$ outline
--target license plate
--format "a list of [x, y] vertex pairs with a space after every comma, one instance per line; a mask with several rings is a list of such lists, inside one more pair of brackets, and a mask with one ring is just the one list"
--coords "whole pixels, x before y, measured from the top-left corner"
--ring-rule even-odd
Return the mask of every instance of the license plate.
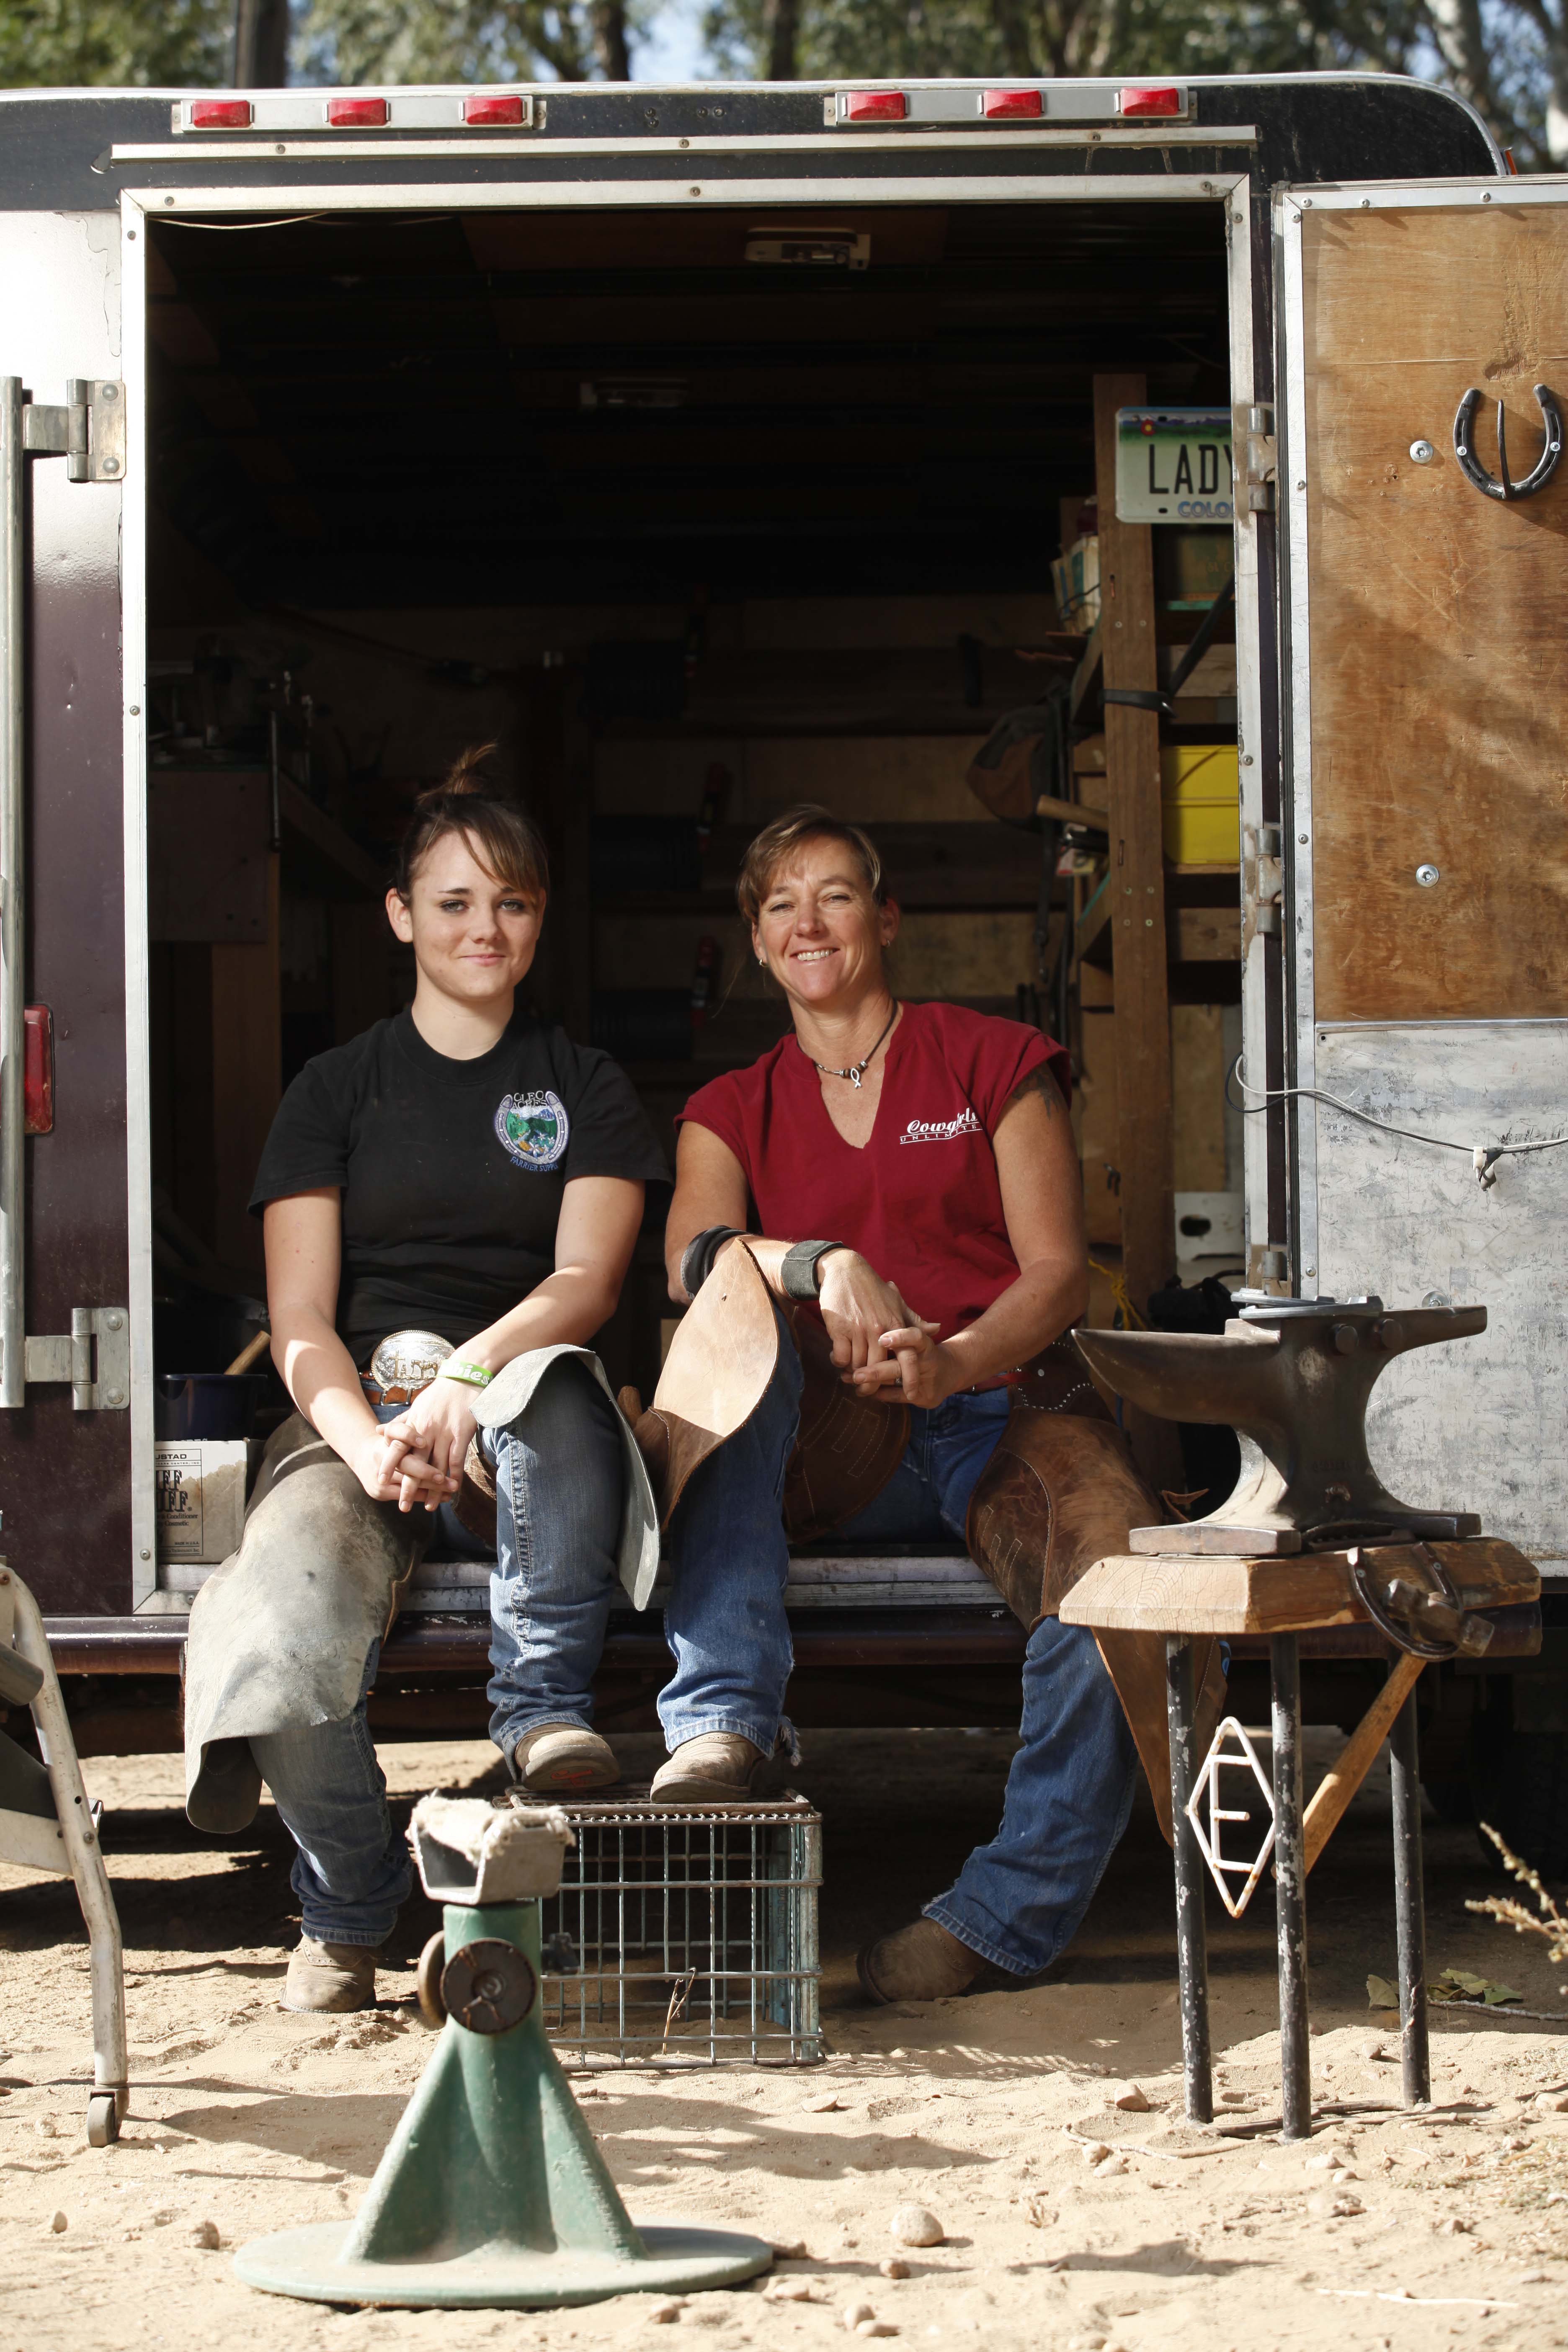
[[1116, 509], [1119, 520], [1129, 522], [1206, 524], [1229, 523], [1235, 520], [1229, 409], [1128, 407], [1117, 412]]

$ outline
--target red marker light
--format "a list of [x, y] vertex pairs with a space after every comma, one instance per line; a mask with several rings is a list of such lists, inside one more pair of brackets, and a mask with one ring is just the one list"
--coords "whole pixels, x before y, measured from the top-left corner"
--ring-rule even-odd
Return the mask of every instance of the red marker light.
[[43, 1004], [25, 1007], [24, 1068], [24, 1132], [32, 1135], [50, 1133], [54, 1126], [54, 1061], [51, 1010]]
[[521, 124], [524, 120], [524, 101], [521, 96], [501, 94], [475, 94], [465, 98], [463, 115], [464, 124], [479, 127], [489, 127]]
[[251, 127], [254, 117], [253, 102], [241, 99], [196, 100], [190, 102], [188, 120], [190, 128], [199, 130], [233, 130]]
[[899, 121], [906, 119], [908, 112], [908, 100], [902, 91], [870, 90], [847, 92], [845, 98], [844, 119], [848, 121]]
[[389, 104], [384, 98], [330, 98], [326, 103], [326, 119], [329, 128], [363, 128], [384, 127], [389, 120]]
[[1157, 87], [1123, 87], [1119, 93], [1119, 111], [1124, 117], [1176, 116], [1183, 112], [1183, 96], [1179, 88], [1169, 86]]
[[983, 96], [982, 113], [988, 120], [1040, 119], [1045, 111], [1043, 94], [1039, 89], [986, 89]]

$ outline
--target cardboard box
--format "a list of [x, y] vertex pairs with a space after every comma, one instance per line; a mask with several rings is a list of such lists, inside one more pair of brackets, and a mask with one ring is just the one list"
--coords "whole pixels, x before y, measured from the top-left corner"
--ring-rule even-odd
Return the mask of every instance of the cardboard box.
[[1172, 609], [1205, 612], [1231, 582], [1234, 566], [1233, 533], [1228, 530], [1178, 529], [1156, 533], [1154, 543], [1157, 599]]
[[155, 1444], [157, 1558], [162, 1562], [219, 1563], [237, 1548], [243, 1525], [252, 1441], [204, 1440]]
[[1051, 563], [1052, 589], [1062, 627], [1088, 634], [1099, 621], [1100, 605], [1099, 549], [1098, 535], [1082, 536]]

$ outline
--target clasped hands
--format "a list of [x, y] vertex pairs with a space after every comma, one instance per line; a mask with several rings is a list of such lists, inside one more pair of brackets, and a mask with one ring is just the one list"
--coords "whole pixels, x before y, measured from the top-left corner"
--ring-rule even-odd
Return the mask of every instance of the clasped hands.
[[472, 1408], [472, 1391], [459, 1382], [437, 1378], [396, 1418], [365, 1433], [352, 1464], [365, 1491], [378, 1501], [394, 1501], [406, 1513], [420, 1506], [432, 1512], [458, 1493], [468, 1448], [478, 1424]]
[[932, 1407], [969, 1383], [969, 1375], [949, 1347], [935, 1338], [939, 1326], [911, 1312], [895, 1286], [885, 1281], [858, 1252], [841, 1246], [819, 1261], [819, 1305], [834, 1358], [845, 1384], [874, 1401]]

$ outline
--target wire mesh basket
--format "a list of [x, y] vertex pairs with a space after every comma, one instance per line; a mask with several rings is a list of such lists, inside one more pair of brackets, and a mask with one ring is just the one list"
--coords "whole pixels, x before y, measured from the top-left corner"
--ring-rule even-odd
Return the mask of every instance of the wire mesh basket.
[[821, 1818], [803, 1798], [710, 1808], [659, 1807], [622, 1796], [616, 1801], [566, 1803], [577, 1843], [567, 1852], [560, 1893], [543, 1904], [545, 2023], [557, 2050], [597, 2064], [807, 2063], [821, 2058], [817, 1896], [821, 1880]]

